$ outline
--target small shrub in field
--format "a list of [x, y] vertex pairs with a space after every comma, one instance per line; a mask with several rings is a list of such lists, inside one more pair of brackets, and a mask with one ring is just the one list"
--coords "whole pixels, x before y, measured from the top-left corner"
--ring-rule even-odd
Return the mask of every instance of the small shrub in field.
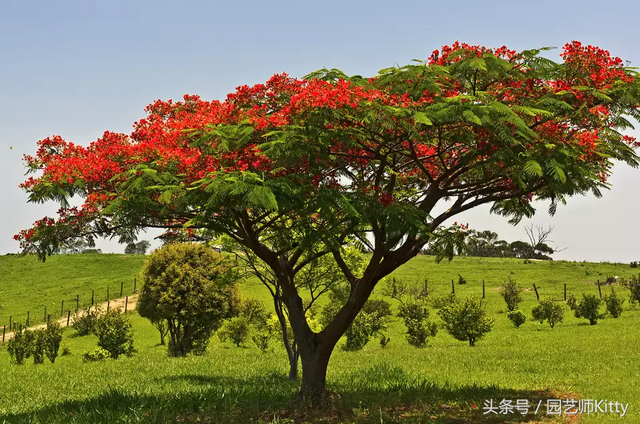
[[223, 343], [228, 340], [239, 347], [248, 340], [250, 332], [250, 324], [248, 319], [243, 316], [239, 316], [230, 319], [224, 322], [218, 332], [218, 336]]
[[539, 304], [533, 308], [532, 313], [533, 319], [542, 323], [547, 320], [551, 328], [554, 328], [557, 323], [563, 322], [564, 316], [564, 310], [561, 304], [555, 302], [549, 299], [540, 300]]
[[98, 347], [92, 351], [83, 353], [82, 358], [84, 362], [94, 362], [104, 360], [110, 358], [111, 356], [110, 352], [102, 348]]
[[633, 261], [630, 263], [630, 267], [633, 268], [638, 268], [638, 261]]
[[624, 299], [617, 296], [614, 290], [612, 288], [611, 294], [604, 296], [604, 300], [606, 307], [608, 313], [614, 318], [618, 318], [622, 314], [623, 310]]
[[612, 284], [616, 282], [617, 277], [613, 276], [607, 276], [606, 280], [605, 280], [604, 284]]
[[477, 341], [484, 337], [486, 333], [490, 332], [493, 324], [493, 319], [487, 317], [485, 307], [481, 300], [472, 297], [468, 297], [463, 300], [454, 299], [446, 305], [440, 309], [438, 313], [444, 322], [446, 330], [456, 339], [462, 341], [468, 341], [470, 346], [474, 346]]
[[125, 315], [116, 310], [110, 310], [100, 317], [96, 323], [95, 332], [98, 338], [98, 346], [103, 349], [109, 352], [110, 356], [115, 359], [122, 355], [131, 356], [134, 352], [131, 324]]
[[248, 298], [241, 301], [239, 308], [239, 315], [245, 317], [249, 322], [251, 324], [258, 326], [264, 326], [269, 318], [269, 314], [266, 309], [262, 301], [256, 299]]
[[458, 279], [458, 284], [463, 285], [467, 283], [466, 279], [460, 274], [458, 274], [459, 278]]
[[26, 330], [25, 332], [28, 339], [30, 339], [29, 344], [30, 352], [33, 359], [34, 364], [43, 364], [45, 357], [45, 329], [38, 329], [33, 331]]
[[71, 351], [69, 347], [70, 346], [63, 345], [62, 347], [62, 351], [60, 355], [61, 356], [67, 356], [71, 355]]
[[101, 312], [100, 308], [96, 307], [89, 307], [87, 310], [78, 315], [74, 315], [72, 327], [76, 330], [78, 336], [85, 336], [94, 333], [96, 323]]
[[572, 294], [568, 296], [567, 300], [567, 304], [570, 308], [571, 310], [575, 310], [578, 304], [578, 300], [576, 296]]
[[450, 294], [439, 296], [434, 297], [431, 301], [432, 306], [436, 309], [440, 309], [455, 301], [456, 299], [455, 294], [451, 293]]
[[62, 340], [63, 336], [61, 327], [59, 323], [55, 321], [49, 321], [45, 329], [43, 330], [42, 339], [44, 349], [44, 353], [51, 363], [55, 363], [55, 359], [57, 358]]
[[513, 323], [516, 328], [518, 328], [523, 324], [526, 322], [526, 315], [520, 310], [516, 310], [514, 311], [509, 311], [507, 314], [508, 319]]
[[[370, 299], [364, 305], [345, 333], [346, 338], [346, 342], [342, 349], [348, 351], [354, 351], [362, 349], [370, 340], [375, 335], [386, 329], [391, 313], [391, 305], [386, 300], [380, 299]], [[322, 309], [320, 313], [320, 320], [318, 324], [321, 326], [328, 325], [338, 312], [345, 301], [344, 294], [337, 290], [331, 292], [329, 296], [329, 301]]]
[[382, 348], [385, 348], [387, 346], [391, 339], [388, 335], [383, 333], [380, 338], [380, 344]]
[[509, 277], [507, 281], [502, 284], [500, 291], [501, 296], [502, 296], [506, 303], [508, 311], [514, 311], [518, 309], [518, 304], [522, 301], [521, 296], [523, 289], [514, 281]]
[[412, 302], [400, 306], [399, 315], [402, 318], [407, 329], [406, 338], [409, 343], [413, 346], [421, 348], [426, 346], [429, 337], [434, 337], [437, 333], [438, 329], [436, 324], [428, 320], [429, 316], [429, 311], [423, 302]]
[[268, 352], [272, 335], [268, 331], [264, 330], [259, 330], [254, 332], [252, 336], [253, 341], [260, 350], [264, 353]]
[[583, 298], [577, 305], [575, 311], [575, 317], [580, 318], [588, 319], [591, 325], [597, 324], [598, 319], [604, 318], [604, 314], [600, 312], [600, 307], [603, 302], [598, 296], [591, 294], [583, 294]]
[[640, 303], [640, 274], [636, 276], [632, 276], [630, 280], [625, 282], [625, 287], [630, 290], [629, 300], [631, 304]]
[[346, 351], [354, 351], [361, 350], [369, 341], [373, 334], [372, 323], [372, 318], [361, 311], [349, 327], [345, 333], [346, 338], [346, 342], [342, 349]]
[[370, 340], [374, 336], [387, 328], [389, 317], [391, 314], [391, 307], [390, 303], [382, 299], [370, 299], [365, 304], [345, 333], [346, 337], [346, 342], [342, 350], [353, 351], [362, 349]]
[[9, 340], [7, 343], [7, 351], [11, 357], [11, 362], [17, 365], [22, 365], [31, 355], [31, 337], [29, 331], [20, 329], [15, 330], [13, 339]]

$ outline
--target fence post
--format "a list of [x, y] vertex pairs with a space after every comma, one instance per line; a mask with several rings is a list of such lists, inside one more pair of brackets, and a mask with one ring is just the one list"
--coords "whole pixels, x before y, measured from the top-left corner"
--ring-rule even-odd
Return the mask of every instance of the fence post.
[[111, 300], [107, 301], [107, 311], [109, 311], [110, 307], [110, 301]]
[[71, 312], [72, 311], [68, 310], [67, 323], [67, 327], [69, 326], [70, 320], [70, 316]]
[[31, 312], [27, 311], [27, 315], [26, 326], [27, 327], [29, 326], [30, 318], [30, 313]]
[[45, 305], [44, 310], [43, 321], [46, 321], [47, 313], [47, 308]]
[[6, 328], [6, 324], [3, 328], [2, 342], [4, 343], [5, 339]]
[[123, 286], [124, 282], [122, 280], [121, 282], [120, 297], [120, 299], [123, 295]]
[[137, 292], [137, 279], [138, 278], [134, 277], [134, 286], [133, 293], [136, 294]]
[[485, 299], [485, 281], [483, 278], [482, 295], [482, 299]]
[[598, 289], [599, 293], [599, 296], [602, 300], [603, 295], [602, 297], [601, 284], [599, 280], [597, 280]]
[[47, 322], [50, 322], [51, 318], [51, 317], [50, 313], [47, 317]]
[[94, 290], [92, 290], [91, 301], [91, 306], [95, 305], [94, 304]]
[[10, 316], [9, 324], [9, 328], [11, 332], [12, 326], [12, 316]]
[[455, 288], [454, 281], [453, 279], [451, 280], [452, 294], [455, 294]]
[[124, 312], [127, 313], [128, 301], [128, 295], [125, 299], [125, 307]]
[[564, 286], [564, 301], [568, 300], [567, 299], [567, 285], [565, 281]]
[[540, 298], [538, 290], [535, 283], [533, 283], [533, 286], [536, 294], [537, 300], [540, 300]]
[[64, 300], [62, 300], [61, 305], [61, 317], [65, 316], [64, 315]]
[[79, 294], [77, 294], [76, 299], [76, 313], [78, 312], [79, 308]]

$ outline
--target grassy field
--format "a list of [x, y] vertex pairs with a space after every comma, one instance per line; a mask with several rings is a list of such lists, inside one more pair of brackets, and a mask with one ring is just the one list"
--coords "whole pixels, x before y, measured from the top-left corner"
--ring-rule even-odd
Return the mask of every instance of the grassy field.
[[140, 255], [83, 254], [81, 255], [56, 255], [49, 258], [45, 263], [39, 262], [35, 256], [20, 257], [14, 255], [0, 256], [0, 332], [2, 326], [9, 325], [10, 315], [13, 322], [24, 323], [30, 311], [30, 323], [35, 324], [44, 321], [44, 308], [53, 317], [60, 316], [62, 301], [65, 300], [65, 312], [70, 309], [74, 312], [76, 307], [76, 296], [79, 295], [80, 307], [90, 305], [93, 290], [96, 304], [105, 301], [108, 287], [110, 299], [120, 296], [120, 283], [124, 281], [123, 296], [133, 294], [134, 282], [145, 258]]
[[[152, 325], [131, 313], [137, 354], [132, 357], [98, 363], [82, 363], [81, 353], [96, 347], [95, 336], [75, 337], [70, 329], [65, 332], [65, 342], [73, 354], [58, 359], [55, 364], [12, 366], [5, 349], [0, 347], [0, 423], [49, 423], [280, 422], [353, 422], [357, 423], [408, 422], [472, 423], [477, 422], [536, 422], [546, 418], [544, 403], [538, 415], [482, 416], [484, 400], [525, 399], [534, 405], [549, 398], [597, 399], [631, 404], [624, 419], [610, 413], [580, 417], [579, 423], [640, 422], [640, 331], [640, 309], [625, 303], [625, 311], [619, 319], [606, 318], [594, 326], [574, 317], [566, 307], [564, 323], [551, 330], [548, 325], [529, 321], [516, 330], [506, 318], [504, 303], [498, 292], [499, 283], [510, 276], [527, 288], [521, 308], [529, 315], [537, 300], [531, 286], [535, 282], [542, 297], [562, 298], [565, 281], [570, 293], [598, 293], [594, 282], [610, 275], [624, 277], [636, 271], [627, 264], [603, 264], [560, 262], [535, 262], [527, 264], [515, 259], [456, 258], [450, 263], [435, 264], [432, 257], [418, 257], [397, 271], [396, 276], [417, 283], [427, 278], [437, 294], [447, 294], [460, 274], [468, 280], [466, 285], [455, 284], [456, 294], [482, 296], [482, 279], [486, 283], [487, 310], [496, 321], [492, 332], [472, 348], [441, 330], [425, 349], [412, 348], [404, 339], [403, 326], [396, 317], [390, 327], [391, 343], [383, 350], [375, 339], [359, 352], [343, 352], [339, 344], [329, 366], [328, 385], [334, 395], [331, 409], [318, 414], [294, 402], [297, 384], [288, 382], [286, 354], [276, 342], [272, 352], [264, 354], [251, 344], [239, 349], [214, 337], [205, 356], [179, 359], [168, 358]], [[60, 279], [45, 269], [49, 264], [28, 263], [29, 259], [10, 258], [15, 263], [24, 260], [22, 281], [45, 281], [65, 292], [65, 281], [82, 281], [90, 275], [81, 260], [96, 264], [109, 262], [108, 269], [116, 268], [119, 260], [127, 263], [113, 279], [132, 278], [137, 270], [130, 257], [114, 255], [80, 255], [53, 259], [79, 261]], [[268, 300], [267, 291], [254, 280], [244, 284], [243, 295]], [[19, 297], [3, 286], [1, 304], [12, 305]], [[103, 279], [107, 270], [93, 269]], [[626, 298], [626, 290], [615, 288]], [[74, 280], [73, 271], [83, 276]], [[34, 278], [47, 273], [49, 278]], [[544, 422], [562, 422], [550, 418]], [[42, 291], [33, 284], [31, 290]]]

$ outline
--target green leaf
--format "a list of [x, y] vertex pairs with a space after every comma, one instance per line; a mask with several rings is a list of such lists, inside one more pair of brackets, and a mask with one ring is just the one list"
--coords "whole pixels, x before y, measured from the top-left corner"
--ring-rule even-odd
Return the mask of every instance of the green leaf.
[[537, 161], [533, 160], [530, 160], [525, 163], [523, 170], [527, 175], [540, 177], [543, 175], [543, 171], [540, 165]]
[[482, 120], [470, 110], [465, 110], [464, 112], [463, 110], [463, 115], [466, 121], [469, 122], [473, 123], [477, 125], [482, 125]]
[[416, 112], [414, 116], [414, 118], [417, 123], [421, 123], [427, 125], [433, 125], [432, 121], [430, 120], [424, 112]]

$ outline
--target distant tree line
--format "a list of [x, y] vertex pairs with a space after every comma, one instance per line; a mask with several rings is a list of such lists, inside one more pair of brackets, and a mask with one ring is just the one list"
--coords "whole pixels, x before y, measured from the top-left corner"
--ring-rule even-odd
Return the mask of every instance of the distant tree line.
[[[549, 245], [550, 241], [548, 238], [554, 227], [543, 228], [545, 227], [531, 225], [525, 228], [529, 242], [519, 240], [511, 242], [500, 239], [498, 233], [488, 230], [481, 231], [470, 229], [467, 232], [464, 248], [462, 254], [467, 256], [486, 257], [510, 257], [526, 259], [552, 260], [551, 255], [556, 252], [563, 250], [554, 248]], [[435, 254], [429, 247], [423, 253], [430, 254]]]

